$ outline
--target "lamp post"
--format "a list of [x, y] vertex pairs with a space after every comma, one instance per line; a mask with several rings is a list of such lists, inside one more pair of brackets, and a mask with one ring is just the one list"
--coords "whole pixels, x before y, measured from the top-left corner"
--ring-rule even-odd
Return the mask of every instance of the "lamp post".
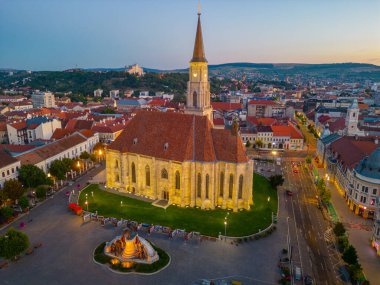
[[224, 221], [225, 229], [225, 236], [226, 236], [227, 222], [227, 220]]
[[86, 199], [85, 203], [87, 211], [88, 211], [88, 201]]

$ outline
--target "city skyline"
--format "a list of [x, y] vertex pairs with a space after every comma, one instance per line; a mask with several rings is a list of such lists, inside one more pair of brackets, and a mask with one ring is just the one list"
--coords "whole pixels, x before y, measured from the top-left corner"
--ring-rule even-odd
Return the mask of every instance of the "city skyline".
[[[0, 14], [0, 61], [0, 68], [9, 68], [39, 70], [62, 70], [70, 68], [114, 68], [136, 63], [146, 67], [162, 69], [174, 69], [186, 67], [191, 56], [191, 50], [196, 23], [197, 1], [185, 1], [178, 3], [169, 0], [157, 2], [153, 1], [90, 1], [67, 1], [63, 2], [55, 1], [4, 1], [0, 2], [2, 7]], [[356, 1], [313, 1], [306, 3], [297, 0], [279, 1], [202, 1], [202, 20], [207, 58], [210, 64], [234, 62], [281, 63], [320, 63], [353, 62], [369, 63], [380, 65], [380, 35], [372, 32], [371, 27], [379, 26], [380, 18], [376, 13], [380, 7], [380, 2], [367, 0], [365, 5]]]

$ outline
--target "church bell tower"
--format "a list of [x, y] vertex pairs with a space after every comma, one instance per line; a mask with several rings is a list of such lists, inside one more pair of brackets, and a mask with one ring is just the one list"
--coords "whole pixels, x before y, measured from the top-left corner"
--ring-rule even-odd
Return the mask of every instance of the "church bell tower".
[[208, 79], [208, 64], [206, 59], [204, 50], [202, 33], [200, 17], [201, 13], [199, 8], [198, 13], [198, 21], [195, 42], [194, 47], [193, 56], [190, 62], [189, 75], [188, 87], [187, 92], [187, 101], [185, 113], [188, 114], [192, 114], [202, 116], [207, 116], [211, 122], [213, 122], [212, 113], [212, 108], [210, 102], [210, 85]]

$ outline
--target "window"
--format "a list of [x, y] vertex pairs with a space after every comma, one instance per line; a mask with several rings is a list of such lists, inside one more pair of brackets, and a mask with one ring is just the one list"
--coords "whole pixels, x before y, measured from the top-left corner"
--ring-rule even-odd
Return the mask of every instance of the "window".
[[146, 181], [146, 186], [149, 187], [150, 185], [150, 169], [148, 165], [145, 167]]
[[176, 171], [175, 176], [175, 189], [180, 189], [180, 175], [179, 171]]
[[206, 199], [209, 199], [209, 176], [207, 173], [206, 178]]
[[119, 178], [120, 180], [119, 175], [120, 174], [116, 174], [115, 177], [115, 182], [119, 182]]
[[233, 190], [233, 176], [231, 173], [229, 180], [229, 196], [230, 200], [232, 198]]
[[10, 173], [8, 168], [7, 173], [8, 176]]
[[197, 107], [197, 93], [195, 90], [193, 93], [193, 107]]
[[119, 167], [119, 161], [117, 160], [115, 160], [115, 168], [118, 169]]
[[197, 180], [197, 197], [200, 198], [201, 196], [201, 185], [202, 187], [201, 183], [202, 185], [201, 179], [201, 175], [202, 174], [198, 173]]
[[224, 172], [221, 172], [220, 175], [220, 183], [219, 196], [222, 197], [223, 197], [224, 191]]
[[238, 199], [242, 199], [243, 189], [243, 175], [240, 175], [239, 180], [239, 184], [238, 195]]
[[373, 189], [373, 195], [376, 195], [377, 191], [377, 189]]
[[2, 177], [5, 177], [5, 172], [2, 172]]
[[132, 183], [136, 183], [136, 174], [135, 165], [132, 161], [131, 169], [132, 173]]
[[161, 178], [166, 179], [168, 179], [168, 173], [166, 169], [162, 169], [161, 174]]

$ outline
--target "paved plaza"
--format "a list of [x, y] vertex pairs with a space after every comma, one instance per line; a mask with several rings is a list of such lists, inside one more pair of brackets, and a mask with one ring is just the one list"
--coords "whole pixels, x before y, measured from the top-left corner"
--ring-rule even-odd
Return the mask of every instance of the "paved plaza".
[[[82, 219], [72, 214], [67, 208], [67, 198], [64, 190], [58, 193], [48, 201], [31, 211], [32, 222], [28, 223], [26, 217], [15, 223], [15, 227], [23, 220], [26, 224], [25, 231], [29, 236], [32, 243], [41, 242], [43, 246], [35, 250], [32, 255], [22, 257], [19, 261], [12, 263], [6, 268], [0, 270], [0, 284], [42, 284], [42, 279], [44, 284], [191, 284], [197, 280], [219, 278], [236, 275], [244, 276], [254, 284], [277, 284], [280, 277], [277, 263], [281, 250], [286, 244], [286, 223], [285, 219], [279, 219], [278, 229], [270, 236], [256, 241], [244, 242], [238, 245], [217, 241], [190, 242], [186, 243], [181, 239], [169, 240], [167, 236], [155, 234], [148, 238], [171, 256], [171, 263], [168, 268], [154, 275], [146, 276], [132, 274], [122, 275], [114, 273], [94, 263], [92, 259], [92, 253], [96, 246], [105, 241], [110, 240], [122, 230], [109, 226], [103, 227], [97, 222], [82, 223]], [[90, 173], [77, 182], [84, 186]]]

